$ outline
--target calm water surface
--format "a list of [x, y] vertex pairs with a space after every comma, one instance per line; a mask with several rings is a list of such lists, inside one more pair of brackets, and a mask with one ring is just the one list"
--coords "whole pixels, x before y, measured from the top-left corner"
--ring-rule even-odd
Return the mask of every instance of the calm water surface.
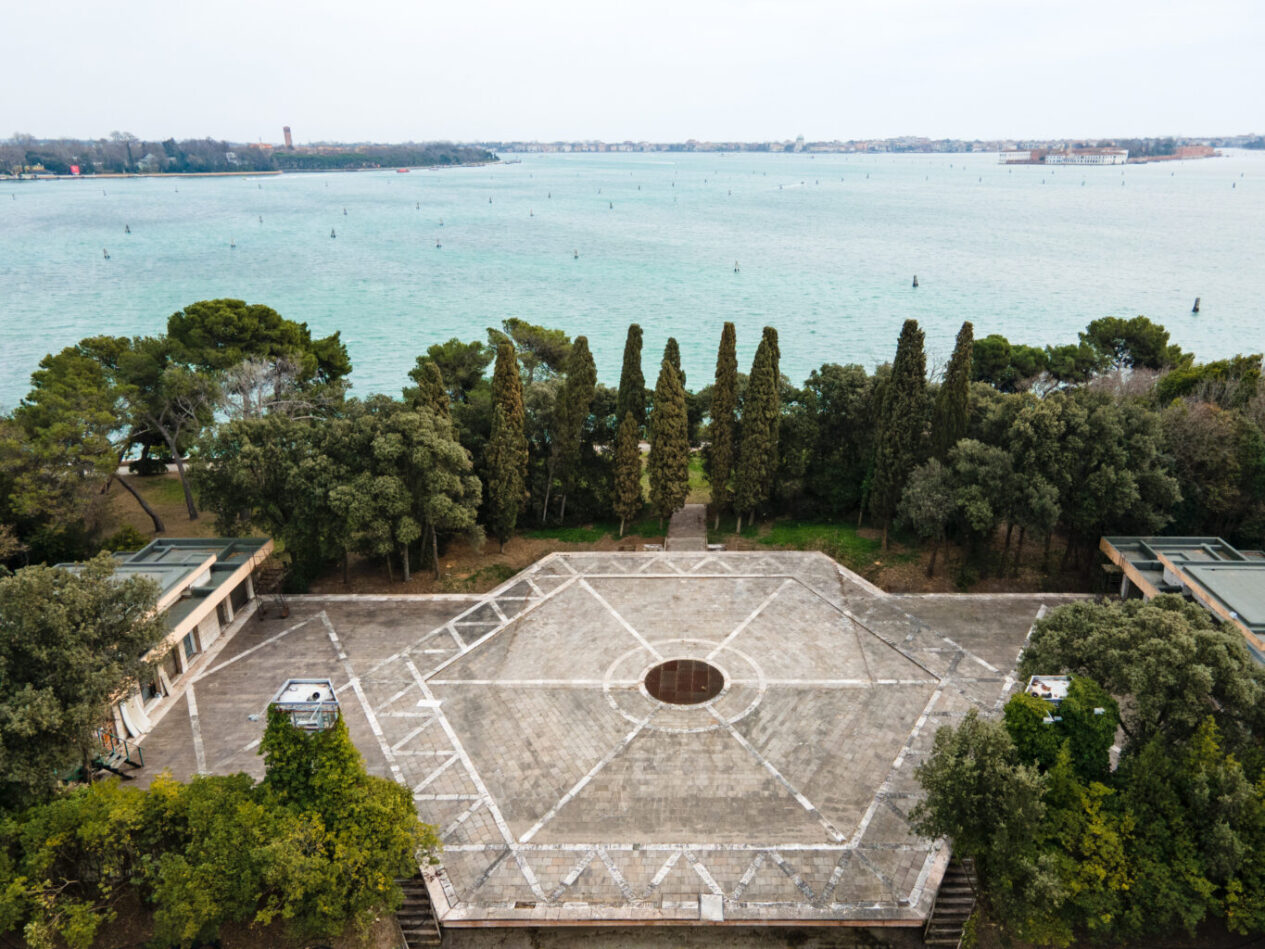
[[[676, 335], [692, 389], [711, 380], [722, 321], [735, 321], [744, 370], [766, 323], [780, 330], [783, 371], [797, 382], [824, 361], [876, 364], [891, 358], [902, 319], [915, 317], [925, 326], [931, 362], [945, 359], [961, 321], [1035, 345], [1072, 340], [1096, 316], [1145, 314], [1169, 327], [1175, 341], [1206, 359], [1265, 348], [1265, 153], [1231, 152], [1219, 159], [1115, 168], [1002, 167], [994, 155], [524, 155], [518, 163], [477, 168], [217, 179], [127, 179], [0, 183], [0, 406], [10, 407], [23, 395], [40, 356], [90, 334], [160, 334], [170, 313], [204, 297], [237, 297], [268, 304], [322, 334], [340, 330], [351, 351], [356, 392], [399, 391], [417, 354], [452, 335], [471, 340], [510, 315], [588, 335], [603, 382], [617, 383], [626, 325], [638, 321], [646, 330], [645, 372], [652, 385], [665, 338]], [[1189, 313], [1195, 296], [1203, 297], [1200, 315]]]

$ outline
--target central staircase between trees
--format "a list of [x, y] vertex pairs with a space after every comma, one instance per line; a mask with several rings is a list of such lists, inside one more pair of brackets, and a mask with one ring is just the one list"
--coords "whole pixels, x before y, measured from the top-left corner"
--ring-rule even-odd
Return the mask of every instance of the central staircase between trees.
[[664, 547], [670, 551], [707, 551], [706, 504], [688, 504], [671, 515]]

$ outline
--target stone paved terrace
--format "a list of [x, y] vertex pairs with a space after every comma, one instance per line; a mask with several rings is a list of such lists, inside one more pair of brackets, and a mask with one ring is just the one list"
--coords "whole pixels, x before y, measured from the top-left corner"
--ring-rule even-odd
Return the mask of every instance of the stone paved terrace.
[[[729, 922], [916, 924], [926, 917], [948, 857], [945, 847], [910, 834], [907, 817], [918, 793], [912, 770], [928, 751], [935, 728], [974, 707], [993, 712], [1012, 688], [1014, 663], [1038, 612], [1067, 599], [1060, 595], [887, 596], [820, 553], [690, 553], [552, 554], [488, 594], [477, 596], [295, 596], [288, 620], [247, 621], [144, 742], [148, 776], [168, 767], [181, 779], [197, 772], [263, 771], [257, 749], [267, 702], [288, 676], [327, 676], [335, 682], [350, 731], [370, 770], [411, 787], [421, 818], [438, 827], [445, 845], [441, 867], [429, 880], [439, 917], [448, 926]], [[653, 699], [643, 683], [649, 670], [667, 660], [705, 661], [724, 676], [718, 695], [692, 706]]]

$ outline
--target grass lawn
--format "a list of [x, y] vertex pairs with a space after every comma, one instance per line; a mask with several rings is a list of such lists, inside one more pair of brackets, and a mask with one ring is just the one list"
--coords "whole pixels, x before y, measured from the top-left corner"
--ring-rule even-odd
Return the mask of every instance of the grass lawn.
[[[916, 551], [898, 551], [890, 548], [885, 554], [881, 552], [881, 541], [876, 537], [866, 536], [851, 525], [833, 522], [785, 519], [745, 525], [739, 536], [765, 546], [783, 549], [822, 551], [848, 568], [864, 575], [883, 565], [892, 565], [916, 561], [920, 554]], [[734, 536], [735, 519], [731, 517], [722, 518], [720, 531], [709, 531], [709, 542], [720, 543]]]
[[[163, 521], [166, 529], [164, 537], [200, 537], [215, 536], [214, 516], [205, 512], [196, 520], [189, 520], [182, 487], [177, 474], [144, 477], [129, 475], [123, 476], [154, 509]], [[154, 537], [152, 522], [132, 496], [119, 485], [111, 485], [107, 500], [102, 536], [108, 536], [125, 525], [131, 525], [148, 538]]]
[[[542, 527], [538, 529], [521, 531], [522, 535], [533, 540], [554, 540], [570, 543], [595, 543], [607, 537], [619, 538], [619, 522], [615, 520], [595, 522], [579, 526]], [[666, 523], [660, 528], [658, 518], [645, 509], [641, 519], [625, 524], [624, 538], [637, 538], [650, 542], [660, 542], [666, 532]]]
[[[703, 470], [703, 455], [699, 452], [692, 452], [689, 457], [688, 474], [688, 492], [685, 503], [708, 503], [710, 499], [710, 485]], [[643, 496], [648, 498], [650, 491], [648, 471], [648, 456], [643, 456], [643, 465], [641, 481]]]
[[703, 457], [701, 453], [695, 452], [690, 455], [689, 466], [689, 492], [686, 499], [686, 503], [707, 503], [710, 499], [710, 485], [704, 473], [703, 466]]

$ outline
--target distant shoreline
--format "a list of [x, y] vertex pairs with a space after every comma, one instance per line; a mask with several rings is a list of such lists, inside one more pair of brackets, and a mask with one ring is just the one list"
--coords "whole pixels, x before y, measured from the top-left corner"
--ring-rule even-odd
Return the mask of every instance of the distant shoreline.
[[410, 166], [381, 166], [369, 168], [282, 169], [253, 171], [183, 172], [131, 173], [106, 172], [83, 175], [72, 175], [48, 173], [19, 175], [0, 175], [0, 181], [9, 182], [63, 180], [90, 180], [156, 178], [170, 179], [189, 178], [246, 177], [270, 177], [293, 174], [353, 173], [391, 170], [403, 167], [411, 171], [430, 171], [449, 168], [476, 167], [500, 163], [499, 158], [489, 161], [483, 161]]

